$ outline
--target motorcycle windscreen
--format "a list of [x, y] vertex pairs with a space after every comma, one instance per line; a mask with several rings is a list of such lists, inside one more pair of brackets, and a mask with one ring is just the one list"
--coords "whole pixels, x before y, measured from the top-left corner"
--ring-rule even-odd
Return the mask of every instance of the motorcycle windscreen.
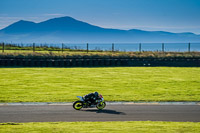
[[78, 98], [82, 101], [84, 101], [83, 98], [84, 97], [78, 96], [76, 97]]

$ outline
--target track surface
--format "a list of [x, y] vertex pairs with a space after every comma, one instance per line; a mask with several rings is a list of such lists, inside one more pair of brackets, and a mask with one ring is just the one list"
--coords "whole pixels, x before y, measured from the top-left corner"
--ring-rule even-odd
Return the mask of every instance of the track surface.
[[88, 109], [83, 109], [79, 111], [73, 110], [72, 106], [66, 105], [37, 105], [39, 106], [33, 105], [25, 106], [0, 106], [0, 122], [44, 122], [67, 121], [144, 121], [148, 120], [155, 121], [185, 121], [200, 122], [200, 105], [107, 105], [105, 109], [99, 112], [96, 108]]

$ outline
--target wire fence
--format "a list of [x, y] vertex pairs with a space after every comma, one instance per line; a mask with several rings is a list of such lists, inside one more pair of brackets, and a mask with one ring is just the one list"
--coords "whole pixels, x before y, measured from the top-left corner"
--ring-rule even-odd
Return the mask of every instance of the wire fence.
[[139, 51], [137, 52], [149, 51], [168, 52], [183, 52], [200, 51], [200, 43], [86, 43], [72, 44], [68, 43], [54, 44], [49, 44], [29, 43], [25, 43], [27, 44], [21, 43], [2, 43], [4, 42], [0, 43], [0, 50], [3, 52], [8, 52], [16, 51], [14, 52], [25, 51], [29, 51], [33, 52], [40, 51], [55, 51], [64, 52], [68, 51], [68, 52], [72, 51], [87, 52], [107, 52], [105, 51], [112, 52], [134, 52]]

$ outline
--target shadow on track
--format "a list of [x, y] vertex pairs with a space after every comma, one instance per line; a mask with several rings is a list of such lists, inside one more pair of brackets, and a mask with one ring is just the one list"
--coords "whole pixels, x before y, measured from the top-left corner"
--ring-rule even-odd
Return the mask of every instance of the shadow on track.
[[103, 113], [110, 114], [123, 115], [127, 115], [123, 112], [119, 112], [114, 110], [105, 109], [103, 110], [81, 110], [83, 111], [90, 112]]

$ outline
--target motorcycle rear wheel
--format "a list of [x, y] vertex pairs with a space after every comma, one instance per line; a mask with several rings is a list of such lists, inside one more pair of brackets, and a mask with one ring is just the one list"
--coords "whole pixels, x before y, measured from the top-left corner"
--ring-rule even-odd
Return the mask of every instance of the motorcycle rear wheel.
[[77, 101], [73, 103], [73, 108], [76, 110], [80, 110], [83, 106], [83, 102], [81, 101]]
[[99, 102], [96, 106], [97, 109], [102, 110], [104, 107], [105, 109], [106, 103], [104, 102], [100, 103]]

